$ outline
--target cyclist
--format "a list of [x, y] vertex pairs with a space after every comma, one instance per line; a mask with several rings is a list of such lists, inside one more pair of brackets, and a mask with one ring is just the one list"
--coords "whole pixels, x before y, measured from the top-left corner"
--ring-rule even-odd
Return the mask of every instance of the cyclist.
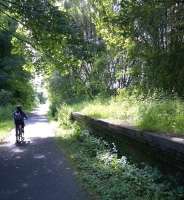
[[16, 135], [16, 142], [19, 142], [18, 137], [19, 131], [19, 127], [21, 124], [22, 129], [22, 133], [24, 133], [24, 125], [25, 127], [24, 119], [27, 119], [27, 115], [22, 111], [22, 107], [21, 106], [17, 106], [16, 109], [16, 110], [13, 114], [14, 121], [15, 125]]

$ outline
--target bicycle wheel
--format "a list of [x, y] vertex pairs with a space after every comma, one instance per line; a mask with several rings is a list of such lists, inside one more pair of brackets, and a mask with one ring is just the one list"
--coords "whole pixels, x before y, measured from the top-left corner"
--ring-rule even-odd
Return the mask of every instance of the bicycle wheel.
[[18, 142], [19, 144], [22, 140], [22, 125], [19, 125], [18, 128]]

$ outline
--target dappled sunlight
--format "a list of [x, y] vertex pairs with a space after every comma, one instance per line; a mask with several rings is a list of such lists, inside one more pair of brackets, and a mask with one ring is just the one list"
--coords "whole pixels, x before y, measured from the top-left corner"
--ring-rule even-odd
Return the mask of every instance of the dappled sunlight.
[[0, 195], [0, 199], [5, 199], [3, 198], [8, 197], [7, 199], [26, 199], [44, 199], [41, 197], [45, 196], [44, 200], [45, 199], [53, 199], [53, 193], [55, 197], [54, 199], [59, 199], [62, 195], [66, 199], [76, 199], [72, 196], [78, 194], [77, 191], [73, 185], [73, 180], [74, 174], [70, 172], [71, 168], [67, 166], [65, 160], [59, 151], [52, 151], [52, 147], [55, 147], [55, 143], [52, 137], [44, 138], [37, 138], [32, 139], [31, 143], [21, 146], [12, 145], [6, 146], [0, 146], [0, 151], [2, 152], [0, 162], [0, 172], [1, 182]]
[[168, 138], [173, 141], [183, 143], [184, 145], [184, 139], [183, 138], [173, 137]]
[[33, 158], [38, 159], [42, 159], [46, 158], [45, 155], [39, 154], [35, 155], [34, 154]]
[[[24, 132], [25, 141], [28, 143], [32, 143], [34, 139], [35, 138], [39, 137], [40, 138], [44, 138], [53, 137], [55, 136], [54, 131], [55, 133], [55, 126], [53, 123], [49, 123], [47, 118], [46, 114], [48, 110], [48, 104], [43, 104], [45, 105], [41, 105], [32, 112], [31, 117], [28, 118], [28, 120], [25, 120], [25, 134]], [[13, 129], [10, 134], [9, 137], [7, 137], [3, 145], [0, 146], [5, 146], [13, 148], [14, 146], [15, 148], [15, 129]]]
[[[25, 122], [25, 131], [24, 135], [25, 139], [24, 143], [16, 144], [15, 129], [12, 130], [9, 135], [6, 139], [3, 144], [0, 145], [0, 151], [8, 151], [11, 155], [11, 159], [20, 160], [25, 159], [25, 155], [28, 160], [42, 160], [53, 155], [53, 151], [50, 151], [43, 153], [40, 152], [34, 153], [34, 147], [37, 151], [43, 144], [46, 146], [51, 144], [49, 143], [53, 143], [53, 139], [55, 136], [55, 128], [56, 128], [54, 124], [48, 122], [46, 114], [48, 109], [48, 105], [46, 104], [37, 108], [32, 112], [30, 117]], [[6, 161], [8, 161], [8, 157], [7, 159], [5, 158]], [[29, 152], [31, 149], [31, 153]]]
[[[1, 184], [0, 191], [0, 199], [4, 199], [7, 197], [9, 197], [5, 199], [25, 199], [25, 200], [32, 199], [60, 199], [62, 196], [62, 199], [69, 199], [74, 200], [77, 195], [79, 197], [76, 199], [89, 199], [83, 197], [83, 193], [79, 193], [80, 190], [74, 180], [75, 175], [60, 150], [56, 148], [55, 140], [51, 137], [32, 137], [30, 139], [30, 143], [26, 142], [25, 144], [18, 145], [0, 146], [1, 155], [0, 164], [0, 176], [2, 181], [0, 183]], [[33, 125], [37, 126], [37, 122]]]
[[13, 147], [12, 152], [17, 153], [22, 153], [26, 150], [18, 148], [14, 148]]
[[37, 122], [31, 122], [26, 126], [25, 131], [25, 137], [29, 139], [36, 137], [45, 138], [49, 137], [53, 137], [55, 136], [54, 133], [54, 127], [46, 121], [41, 122], [39, 121]]
[[[91, 192], [95, 199], [111, 200], [145, 200], [149, 199], [176, 200], [184, 199], [184, 189], [169, 183], [170, 179], [163, 181], [160, 175], [149, 169], [149, 165], [159, 167], [166, 174], [176, 174], [178, 170], [184, 171], [184, 58], [184, 1], [165, 0], [159, 1], [131, 0], [0, 0], [0, 120], [0, 200], [75, 200], [91, 199], [84, 196], [71, 180], [70, 167], [65, 163], [64, 153], [75, 162], [77, 167], [84, 171], [84, 182], [88, 190], [88, 182], [92, 185]], [[40, 105], [31, 112], [30, 110], [36, 105]], [[50, 122], [51, 118], [58, 122]], [[77, 111], [83, 115], [73, 113]], [[25, 127], [23, 121], [26, 116]], [[83, 131], [86, 127], [90, 131]]]

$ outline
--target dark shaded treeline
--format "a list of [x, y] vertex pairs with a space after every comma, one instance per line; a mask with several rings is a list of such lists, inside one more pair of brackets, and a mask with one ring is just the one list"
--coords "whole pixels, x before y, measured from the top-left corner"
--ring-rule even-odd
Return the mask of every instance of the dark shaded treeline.
[[29, 82], [30, 77], [31, 79], [31, 74], [25, 71], [23, 67], [26, 62], [24, 58], [16, 45], [16, 41], [11, 41], [13, 40], [13, 36], [16, 31], [17, 27], [17, 23], [13, 20], [9, 19], [7, 16], [1, 15], [0, 14], [1, 23], [3, 24], [4, 30], [0, 30], [0, 106], [6, 106], [10, 104], [14, 105], [19, 103], [29, 107], [31, 106], [34, 98], [33, 91], [31, 84]]

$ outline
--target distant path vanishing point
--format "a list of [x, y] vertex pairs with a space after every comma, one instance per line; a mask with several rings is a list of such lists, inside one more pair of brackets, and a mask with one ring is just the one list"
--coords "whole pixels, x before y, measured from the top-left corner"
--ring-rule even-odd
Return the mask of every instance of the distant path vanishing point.
[[44, 111], [44, 105], [33, 112], [32, 116], [27, 121], [25, 130], [26, 144], [20, 145], [19, 146], [15, 145], [15, 137], [14, 132], [8, 137], [6, 142], [2, 145], [0, 145], [0, 200], [88, 200], [89, 198], [86, 192], [84, 192], [76, 182], [74, 173], [67, 162], [62, 152], [57, 147], [54, 137], [54, 126], [48, 123], [48, 121]]

